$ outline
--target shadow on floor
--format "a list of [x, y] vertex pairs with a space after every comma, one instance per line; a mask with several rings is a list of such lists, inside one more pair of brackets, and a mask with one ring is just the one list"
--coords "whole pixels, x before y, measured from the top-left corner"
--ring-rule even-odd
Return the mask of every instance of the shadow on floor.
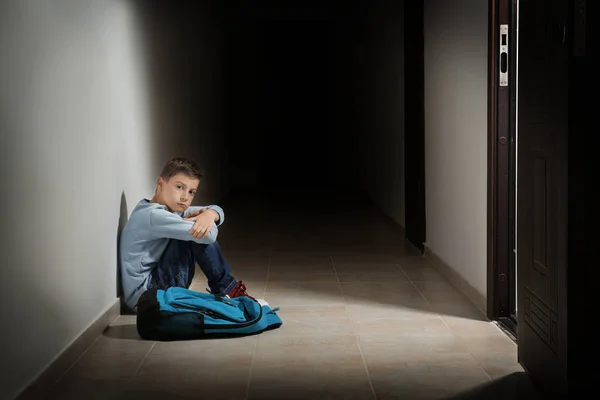
[[[435, 390], [424, 389], [424, 392], [417, 389], [410, 383], [405, 387], [391, 386], [376, 396], [391, 399], [395, 398], [408, 400], [415, 399], [448, 400], [542, 400], [543, 398], [538, 394], [525, 373], [514, 373], [469, 391], [449, 397], [438, 394], [445, 389], [441, 387]], [[345, 381], [341, 384], [327, 384], [320, 386], [311, 386], [295, 378], [291, 378], [289, 383], [270, 384], [265, 381], [260, 385], [251, 387], [247, 399], [350, 399], [373, 399], [374, 397], [368, 386], [362, 381]], [[173, 398], [173, 389], [153, 386], [152, 388], [129, 388], [120, 399], [157, 398]], [[202, 391], [203, 396], [223, 396], [222, 392], [216, 393], [206, 392], [206, 388], [190, 386], [186, 391], [178, 391], [177, 395], [194, 397], [198, 392]], [[233, 393], [231, 397], [220, 397], [223, 398], [237, 398]], [[387, 386], [390, 382], [386, 383], [380, 382], [382, 386]], [[222, 382], [223, 386], [228, 383]], [[242, 392], [239, 397], [243, 398]]]
[[472, 389], [466, 392], [444, 399], [447, 400], [477, 400], [481, 399], [490, 400], [518, 399], [529, 400], [544, 399], [535, 387], [528, 374], [524, 372], [516, 372], [493, 381], [489, 383]]
[[125, 340], [144, 341], [139, 335], [135, 324], [129, 324], [125, 325], [117, 325], [109, 326], [103, 333], [104, 336], [115, 339]]

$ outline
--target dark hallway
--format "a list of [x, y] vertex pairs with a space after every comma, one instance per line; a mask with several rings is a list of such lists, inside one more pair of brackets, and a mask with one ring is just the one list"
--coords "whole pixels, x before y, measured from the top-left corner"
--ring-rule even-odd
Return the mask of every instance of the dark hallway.
[[[258, 3], [253, 7], [244, 2], [233, 2], [224, 7], [222, 28], [225, 33], [223, 81], [225, 101], [222, 109], [227, 145], [228, 157], [232, 162], [232, 192], [243, 178], [237, 176], [252, 176], [251, 184], [269, 192], [302, 190], [308, 192], [316, 190], [334, 191], [338, 189], [362, 191], [358, 165], [357, 136], [363, 125], [363, 104], [357, 104], [358, 56], [356, 45], [360, 30], [364, 23], [362, 15], [356, 10], [314, 2]], [[239, 48], [244, 48], [243, 64], [233, 61], [239, 54]], [[241, 102], [237, 93], [252, 93]]]
[[334, 28], [329, 21], [271, 21], [258, 25], [259, 105], [259, 130], [263, 132], [265, 145], [260, 154], [260, 184], [271, 188], [330, 187], [335, 184], [335, 166], [336, 148], [335, 137], [338, 130], [335, 124], [337, 98], [335, 90], [335, 57]]

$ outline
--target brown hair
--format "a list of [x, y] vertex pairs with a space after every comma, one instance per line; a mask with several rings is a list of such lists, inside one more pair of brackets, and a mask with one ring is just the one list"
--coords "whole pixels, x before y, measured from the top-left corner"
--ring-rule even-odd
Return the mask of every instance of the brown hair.
[[166, 163], [164, 166], [160, 176], [164, 179], [168, 181], [170, 178], [179, 173], [182, 173], [196, 179], [200, 180], [202, 175], [200, 169], [197, 164], [193, 161], [183, 157], [176, 157]]

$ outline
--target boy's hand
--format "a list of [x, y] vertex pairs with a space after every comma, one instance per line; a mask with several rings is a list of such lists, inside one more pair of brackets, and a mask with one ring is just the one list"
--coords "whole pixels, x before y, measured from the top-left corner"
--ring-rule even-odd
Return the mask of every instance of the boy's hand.
[[211, 230], [216, 220], [220, 216], [213, 210], [205, 209], [196, 215], [191, 217], [189, 216], [184, 219], [190, 221], [194, 221], [194, 224], [190, 231], [189, 230], [190, 235], [196, 238], [206, 237]]

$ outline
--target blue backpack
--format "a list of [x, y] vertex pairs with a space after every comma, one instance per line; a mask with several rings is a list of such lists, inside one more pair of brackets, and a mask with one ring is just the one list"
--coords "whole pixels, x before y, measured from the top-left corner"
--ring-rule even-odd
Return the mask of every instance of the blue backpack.
[[138, 302], [136, 325], [139, 336], [145, 340], [160, 341], [189, 340], [211, 337], [251, 335], [278, 328], [283, 324], [276, 312], [279, 308], [273, 309], [266, 305], [261, 305], [249, 297], [227, 298], [208, 293], [198, 292], [179, 287], [171, 287], [166, 290], [156, 289], [149, 290], [143, 293]]

